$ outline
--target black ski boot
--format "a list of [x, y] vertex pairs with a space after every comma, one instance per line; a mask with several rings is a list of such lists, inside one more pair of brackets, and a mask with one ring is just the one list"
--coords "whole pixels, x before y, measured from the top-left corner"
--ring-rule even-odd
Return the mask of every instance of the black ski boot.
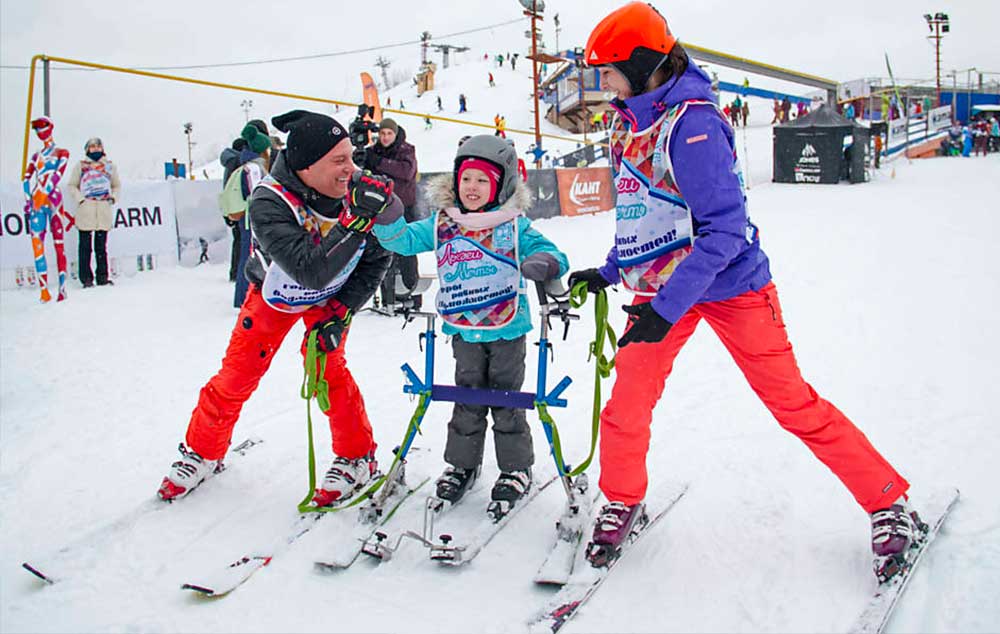
[[487, 510], [488, 515], [496, 522], [506, 515], [514, 506], [520, 500], [530, 491], [532, 480], [530, 467], [524, 470], [506, 471], [501, 472], [491, 491], [491, 501]]
[[454, 504], [458, 502], [472, 485], [478, 477], [480, 468], [470, 469], [465, 469], [457, 467], [449, 466], [439, 478], [436, 482], [436, 497]]

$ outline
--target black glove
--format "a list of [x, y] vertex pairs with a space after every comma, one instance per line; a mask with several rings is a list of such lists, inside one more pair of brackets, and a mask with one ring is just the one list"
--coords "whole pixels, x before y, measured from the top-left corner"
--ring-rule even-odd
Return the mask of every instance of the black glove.
[[630, 327], [618, 342], [619, 349], [631, 343], [656, 343], [662, 341], [669, 331], [673, 324], [662, 317], [654, 310], [651, 303], [646, 303], [621, 307], [629, 316]]
[[374, 223], [374, 218], [382, 212], [391, 200], [393, 188], [393, 181], [387, 177], [377, 176], [367, 171], [353, 173], [348, 189], [348, 194], [344, 208], [340, 214], [339, 221], [341, 225], [350, 230], [365, 233], [370, 231]]
[[323, 353], [330, 353], [338, 348], [349, 325], [352, 315], [352, 311], [336, 300], [330, 300], [330, 306], [334, 308], [334, 314], [326, 320], [318, 322], [312, 328], [317, 331], [317, 346]]
[[580, 282], [587, 282], [587, 291], [593, 293], [597, 293], [601, 290], [611, 285], [601, 274], [597, 268], [591, 268], [572, 272], [571, 273], [568, 280], [568, 285], [570, 290]]
[[354, 214], [366, 218], [373, 218], [383, 211], [390, 201], [394, 186], [392, 179], [382, 176], [377, 176], [366, 170], [356, 172], [352, 175], [348, 190], [349, 203]]

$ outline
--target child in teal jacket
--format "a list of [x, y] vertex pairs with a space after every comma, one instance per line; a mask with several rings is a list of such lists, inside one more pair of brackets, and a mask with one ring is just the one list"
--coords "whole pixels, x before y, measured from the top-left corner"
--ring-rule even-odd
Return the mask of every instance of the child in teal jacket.
[[[535, 228], [523, 214], [531, 204], [530, 192], [517, 175], [517, 155], [509, 141], [490, 135], [479, 135], [462, 142], [456, 156], [454, 173], [430, 181], [427, 192], [434, 214], [423, 220], [407, 223], [393, 207], [378, 216], [373, 231], [384, 247], [405, 256], [435, 250], [440, 285], [436, 305], [446, 335], [451, 335], [456, 364], [455, 381], [457, 386], [518, 391], [525, 376], [526, 335], [532, 328], [524, 280], [545, 281], [567, 273], [568, 258]], [[496, 459], [501, 473], [491, 491], [491, 500], [511, 507], [530, 490], [534, 455], [531, 435], [523, 409], [492, 407]], [[456, 503], [479, 475], [484, 449], [487, 407], [455, 403], [444, 458], [449, 465], [436, 483], [438, 498]]]

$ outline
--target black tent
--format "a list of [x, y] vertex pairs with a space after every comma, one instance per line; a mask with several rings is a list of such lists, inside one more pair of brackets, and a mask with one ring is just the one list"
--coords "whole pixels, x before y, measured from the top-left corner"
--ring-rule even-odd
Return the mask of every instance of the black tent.
[[844, 177], [853, 183], [864, 182], [868, 143], [870, 137], [869, 130], [842, 116], [826, 105], [822, 103], [816, 110], [789, 122], [775, 127], [773, 132], [774, 172], [773, 181], [791, 183], [837, 183]]

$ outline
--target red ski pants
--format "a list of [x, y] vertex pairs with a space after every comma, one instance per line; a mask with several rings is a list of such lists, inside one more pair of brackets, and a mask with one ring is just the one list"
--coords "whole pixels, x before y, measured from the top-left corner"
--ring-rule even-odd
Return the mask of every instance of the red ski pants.
[[[820, 397], [802, 377], [788, 339], [775, 286], [770, 282], [759, 291], [751, 291], [728, 300], [696, 304], [672, 327], [662, 342], [631, 344], [619, 351], [615, 365], [617, 375], [612, 394], [601, 415], [600, 444], [600, 487], [608, 499], [631, 505], [643, 500], [647, 487], [646, 455], [649, 447], [652, 411], [660, 397], [676, 356], [703, 317], [717, 334], [758, 396], [783, 428], [797, 436], [847, 487], [860, 505], [868, 512], [887, 507], [907, 491], [909, 485], [874, 448], [866, 437], [833, 405]], [[635, 304], [648, 299], [637, 298]]]
[[[201, 390], [197, 406], [193, 412], [186, 435], [187, 446], [207, 460], [217, 460], [224, 456], [230, 444], [233, 430], [243, 405], [256, 388], [289, 330], [301, 319], [308, 331], [317, 322], [333, 316], [331, 310], [325, 307], [315, 307], [303, 313], [292, 314], [280, 312], [268, 306], [256, 286], [251, 286], [240, 312], [220, 369]], [[330, 409], [324, 413], [328, 415], [334, 455], [352, 459], [360, 457], [375, 449], [371, 425], [367, 416], [362, 396], [346, 364], [344, 353], [346, 333], [339, 348], [326, 356], [325, 378], [329, 385]], [[301, 349], [304, 357], [307, 347], [304, 340]]]

